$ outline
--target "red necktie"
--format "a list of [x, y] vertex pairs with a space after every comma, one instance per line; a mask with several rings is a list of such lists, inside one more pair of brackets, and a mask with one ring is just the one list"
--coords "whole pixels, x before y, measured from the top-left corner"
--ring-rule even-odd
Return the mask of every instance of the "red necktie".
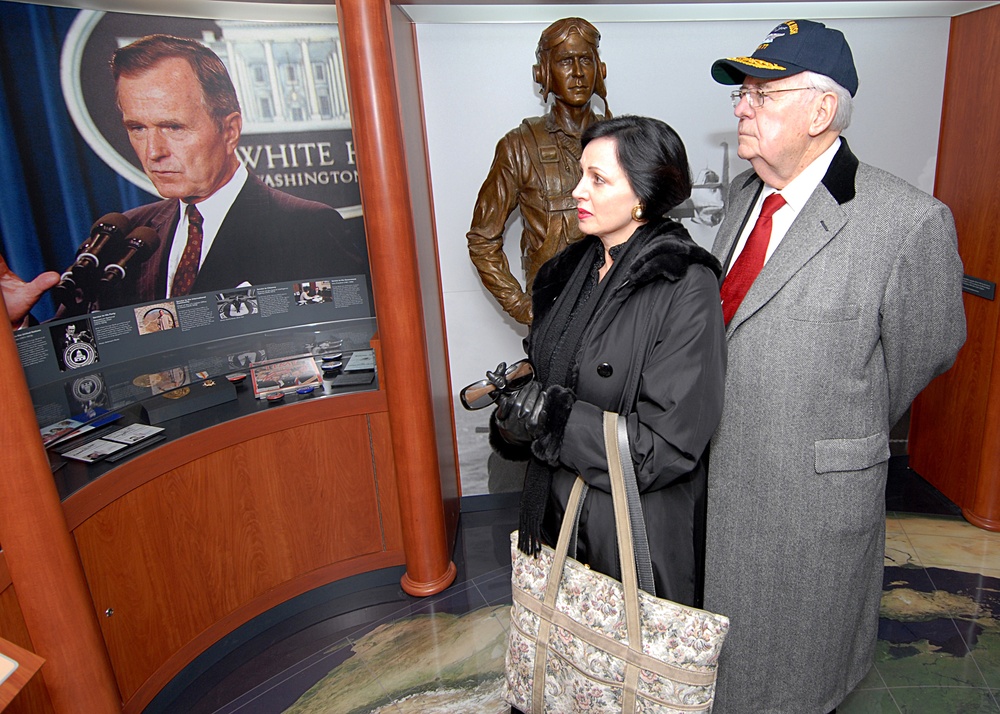
[[187, 204], [186, 213], [188, 221], [188, 238], [172, 282], [171, 296], [182, 296], [190, 293], [198, 273], [200, 262], [203, 237], [203, 218], [194, 204]]
[[772, 228], [772, 215], [785, 204], [785, 200], [779, 193], [773, 193], [764, 200], [762, 209], [742, 251], [723, 282], [721, 293], [724, 321], [728, 325], [763, 266]]

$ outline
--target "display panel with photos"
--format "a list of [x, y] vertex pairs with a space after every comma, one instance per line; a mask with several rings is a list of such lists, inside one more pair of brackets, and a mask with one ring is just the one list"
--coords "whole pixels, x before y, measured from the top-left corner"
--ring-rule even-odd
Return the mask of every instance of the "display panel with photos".
[[[235, 353], [274, 351], [274, 335], [335, 333], [342, 322], [347, 333], [366, 332], [362, 347], [374, 333], [374, 307], [339, 33], [336, 23], [210, 19], [99, 12], [0, 1], [0, 60], [7, 66], [26, 66], [14, 58], [36, 57], [21, 81], [1, 95], [12, 130], [0, 140], [2, 150], [23, 168], [23, 180], [0, 184], [0, 208], [17, 219], [3, 224], [2, 256], [12, 271], [26, 281], [52, 270], [61, 276], [25, 316], [7, 300], [25, 375], [34, 394], [47, 394], [36, 406], [41, 427], [74, 416], [80, 405], [90, 403], [107, 373], [214, 375], [230, 370], [228, 355], [216, 367], [200, 368], [198, 354], [210, 343], [234, 346]], [[200, 267], [183, 280], [192, 245]], [[67, 398], [51, 401], [57, 391]]]

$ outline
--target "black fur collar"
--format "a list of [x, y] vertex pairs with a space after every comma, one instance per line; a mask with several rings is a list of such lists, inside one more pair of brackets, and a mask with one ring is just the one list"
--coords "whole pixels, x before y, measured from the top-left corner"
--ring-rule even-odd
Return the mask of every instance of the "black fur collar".
[[[707, 266], [720, 278], [722, 273], [718, 260], [710, 253], [696, 244], [681, 224], [673, 221], [643, 226], [629, 239], [640, 244], [631, 246], [626, 258], [628, 262], [625, 273], [617, 275], [616, 282], [631, 291], [656, 280], [677, 281], [684, 276], [691, 265], [699, 264]], [[533, 314], [536, 320], [547, 311], [560, 294], [579, 263], [593, 254], [599, 239], [586, 235], [583, 240], [570, 245], [540, 267], [534, 282], [532, 293]]]

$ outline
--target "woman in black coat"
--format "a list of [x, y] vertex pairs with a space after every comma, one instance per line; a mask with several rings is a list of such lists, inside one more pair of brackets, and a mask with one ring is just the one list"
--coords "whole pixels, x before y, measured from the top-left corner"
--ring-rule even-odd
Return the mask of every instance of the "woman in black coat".
[[622, 116], [593, 124], [583, 133], [582, 178], [573, 193], [584, 239], [566, 248], [542, 266], [535, 278], [532, 294], [534, 317], [526, 348], [535, 370], [535, 380], [515, 394], [502, 394], [490, 423], [492, 447], [508, 458], [531, 458], [521, 499], [519, 549], [530, 554], [556, 542], [568, 494], [578, 473], [590, 486], [581, 515], [576, 559], [620, 579], [612, 502], [602, 427], [604, 410], [626, 415], [630, 447], [645, 516], [657, 596], [688, 604], [700, 604], [703, 557], [703, 518], [706, 481], [706, 448], [721, 415], [725, 370], [725, 336], [719, 297], [720, 266], [714, 257], [692, 241], [683, 226], [664, 216], [690, 195], [691, 182], [684, 144], [667, 124], [649, 117]]

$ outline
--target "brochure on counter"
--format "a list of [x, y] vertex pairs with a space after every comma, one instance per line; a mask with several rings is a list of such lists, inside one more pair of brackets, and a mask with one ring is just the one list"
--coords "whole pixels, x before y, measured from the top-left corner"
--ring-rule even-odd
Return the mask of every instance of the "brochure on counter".
[[111, 412], [104, 408], [97, 407], [92, 410], [52, 424], [41, 429], [43, 445], [47, 448], [58, 444], [69, 439], [79, 436], [121, 418], [121, 414]]
[[164, 430], [163, 427], [140, 424], [132, 424], [88, 442], [59, 453], [64, 457], [88, 463], [93, 463], [130, 446], [138, 444], [152, 438]]

